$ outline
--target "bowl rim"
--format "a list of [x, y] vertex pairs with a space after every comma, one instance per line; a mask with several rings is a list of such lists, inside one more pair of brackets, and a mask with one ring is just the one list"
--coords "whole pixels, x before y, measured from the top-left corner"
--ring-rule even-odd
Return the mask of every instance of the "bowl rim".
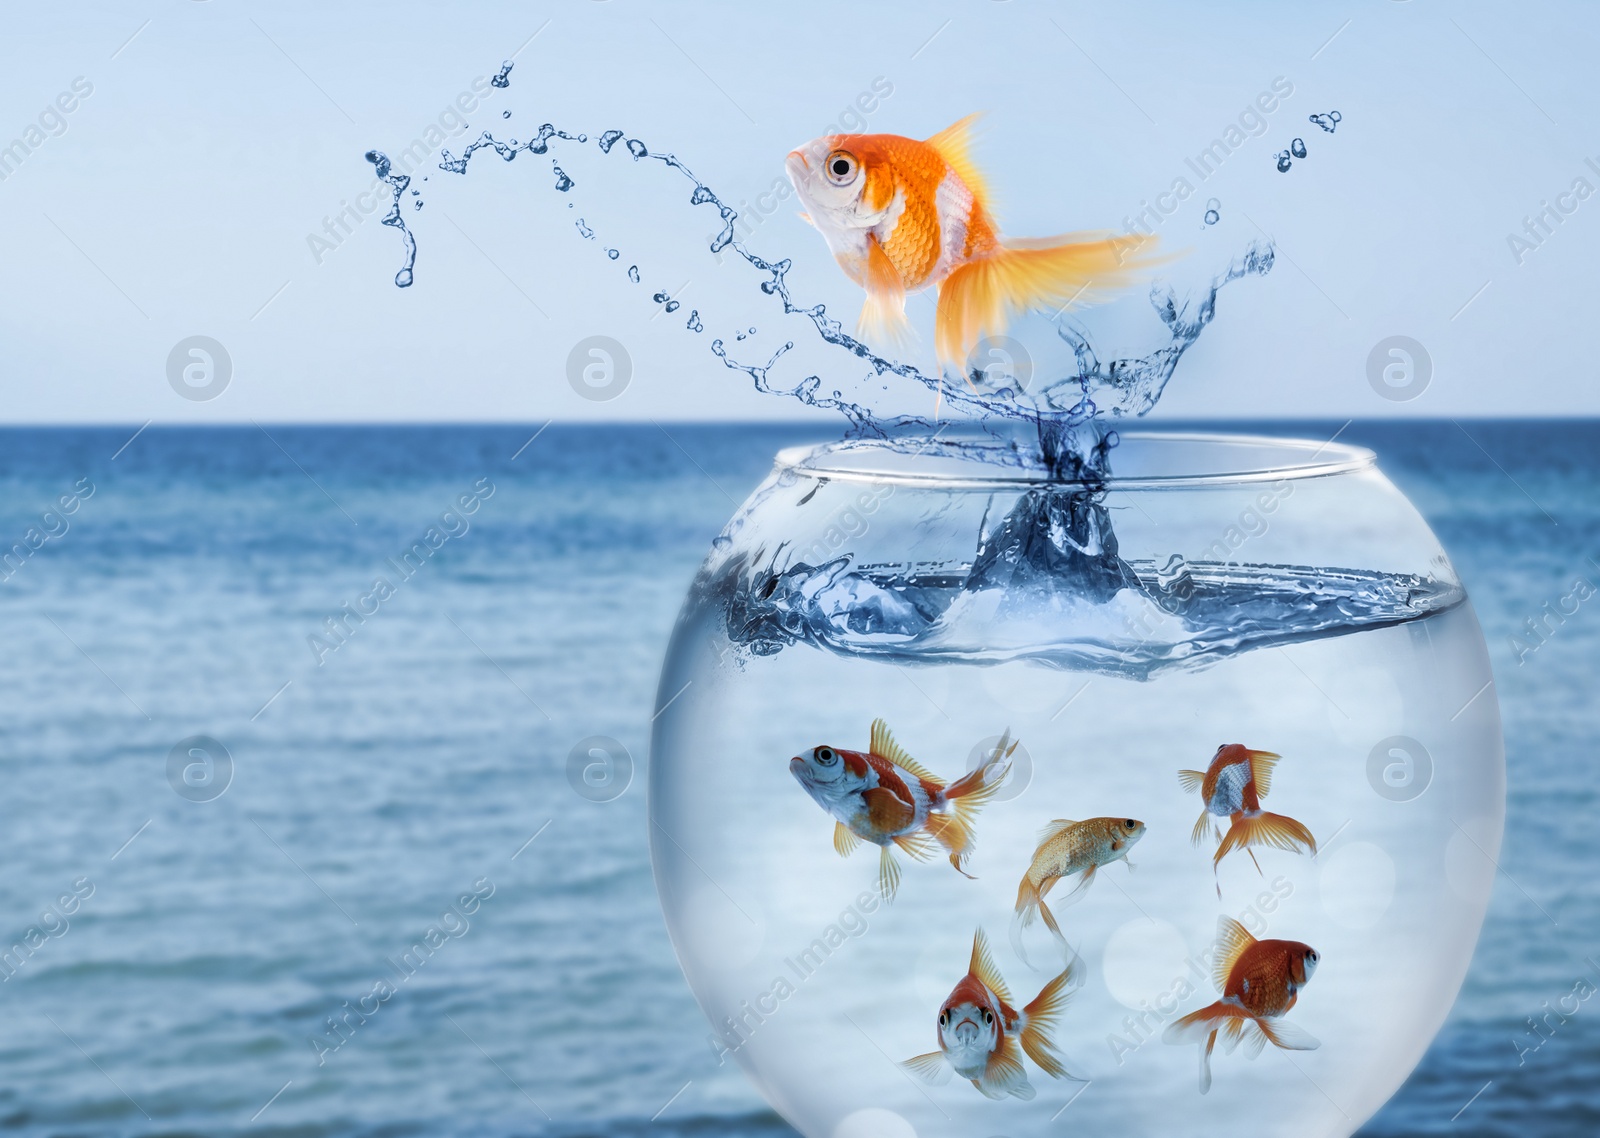
[[[1230, 448], [1281, 451], [1283, 457], [1277, 462], [1219, 463], [1222, 467], [1184, 473], [1118, 474], [1114, 468], [1104, 479], [1057, 479], [1040, 469], [993, 465], [968, 454], [909, 452], [902, 448], [925, 440], [929, 447], [939, 442], [940, 436], [903, 436], [894, 440], [860, 439], [791, 446], [779, 450], [775, 458], [776, 469], [822, 480], [946, 488], [1073, 486], [1110, 490], [1157, 490], [1223, 486], [1336, 476], [1374, 468], [1377, 456], [1371, 449], [1330, 439], [1325, 441], [1289, 436], [1183, 430], [1144, 429], [1117, 432], [1119, 450], [1131, 444], [1138, 448], [1174, 443], [1214, 447], [1220, 456]], [[848, 465], [843, 461], [849, 455], [864, 460]]]

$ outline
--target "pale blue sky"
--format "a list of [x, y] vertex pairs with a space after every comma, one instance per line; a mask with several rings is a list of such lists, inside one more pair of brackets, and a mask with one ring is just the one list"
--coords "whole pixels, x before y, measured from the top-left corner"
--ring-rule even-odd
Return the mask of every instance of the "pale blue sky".
[[[433, 171], [414, 221], [421, 248], [415, 287], [394, 289], [400, 242], [369, 213], [320, 262], [307, 239], [372, 184], [365, 149], [398, 151], [520, 47], [511, 84], [465, 116], [472, 136], [485, 127], [524, 139], [542, 121], [593, 134], [614, 126], [677, 153], [731, 202], [754, 201], [782, 177], [785, 151], [828, 128], [877, 79], [893, 88], [870, 115], [870, 128], [924, 137], [974, 109], [988, 112], [979, 149], [1005, 230], [1023, 236], [1121, 224], [1183, 177], [1195, 191], [1159, 225], [1169, 249], [1191, 249], [1191, 274], [1264, 232], [1277, 238], [1282, 259], [1270, 278], [1233, 285], [1157, 417], [1592, 414], [1600, 411], [1590, 339], [1600, 199], [1563, 198], [1579, 179], [1600, 190], [1593, 6], [1376, 0], [1318, 5], [1050, 4], [991, 0], [888, 6], [819, 2], [773, 6], [603, 2], [343, 5], [164, 0], [9, 8], [0, 45], [0, 142], [38, 143], [0, 163], [2, 421], [535, 420], [581, 418], [762, 418], [797, 414], [795, 403], [759, 396], [708, 352], [710, 333], [756, 323], [766, 335], [798, 336], [751, 287], [748, 273], [697, 248], [714, 227], [670, 178], [574, 155], [576, 211], [550, 190], [549, 158], [479, 159], [467, 179]], [[853, 322], [860, 299], [786, 201], [775, 205], [749, 240], [763, 256], [796, 258], [795, 287]], [[596, 333], [625, 343], [635, 366], [630, 388], [610, 403], [580, 399], [565, 378], [572, 345]], [[218, 339], [234, 360], [230, 388], [210, 402], [181, 399], [167, 382], [166, 359], [175, 342], [198, 333]], [[1408, 403], [1379, 398], [1366, 378], [1372, 346], [1397, 333], [1420, 341], [1434, 361], [1431, 387]], [[1281, 76], [1294, 90], [1206, 181], [1188, 163]], [[1136, 304], [1109, 322], [1111, 355], [1153, 347], [1156, 324]], [[579, 213], [641, 265], [646, 284], [635, 287], [573, 230]], [[697, 337], [650, 301], [653, 290], [682, 288], [683, 307], [705, 309], [714, 327]], [[1574, 207], [1537, 247], [1510, 248], [1527, 217], [1564, 202]], [[1310, 153], [1283, 175], [1271, 157], [1299, 135]], [[1331, 137], [1306, 120], [1334, 108], [1344, 119]], [[1200, 220], [1209, 197], [1222, 202], [1223, 223], [1206, 232]]]

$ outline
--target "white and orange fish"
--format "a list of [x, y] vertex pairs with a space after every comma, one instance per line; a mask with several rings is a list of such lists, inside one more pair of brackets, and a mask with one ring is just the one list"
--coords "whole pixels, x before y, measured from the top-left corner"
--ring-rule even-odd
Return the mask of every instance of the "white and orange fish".
[[1211, 1087], [1210, 1057], [1220, 1035], [1227, 1054], [1243, 1043], [1248, 1057], [1254, 1060], [1268, 1042], [1287, 1050], [1315, 1050], [1321, 1044], [1307, 1032], [1280, 1019], [1296, 1005], [1300, 990], [1309, 982], [1321, 959], [1318, 953], [1305, 943], [1282, 940], [1257, 940], [1232, 918], [1221, 917], [1212, 978], [1222, 998], [1207, 1007], [1178, 1019], [1166, 1029], [1162, 1037], [1168, 1044], [1200, 1043], [1199, 1089], [1205, 1095]]
[[1022, 1063], [1022, 1051], [1053, 1078], [1072, 1078], [1057, 1055], [1050, 1036], [1058, 1016], [1071, 997], [1074, 980], [1072, 966], [1048, 983], [1035, 999], [1018, 1012], [1012, 1005], [1012, 998], [991, 957], [985, 935], [980, 929], [975, 935], [969, 970], [941, 1007], [937, 1022], [939, 1050], [914, 1057], [901, 1065], [934, 1086], [946, 1084], [953, 1072], [970, 1080], [987, 1098], [998, 1099], [1010, 1096], [1029, 1101], [1036, 1096]]
[[[1214, 874], [1222, 859], [1235, 850], [1244, 848], [1255, 862], [1252, 846], [1266, 846], [1294, 852], [1317, 853], [1316, 841], [1310, 831], [1295, 819], [1262, 811], [1260, 799], [1270, 792], [1273, 770], [1281, 756], [1272, 752], [1252, 750], [1236, 743], [1220, 746], [1206, 772], [1183, 770], [1178, 775], [1185, 792], [1199, 791], [1206, 806], [1191, 834], [1194, 845], [1200, 845], [1210, 835], [1221, 839], [1213, 860]], [[1232, 825], [1225, 836], [1221, 836], [1213, 817], [1229, 817]]]
[[1001, 336], [1012, 317], [1030, 309], [1056, 313], [1075, 303], [1089, 303], [1133, 282], [1153, 261], [1143, 255], [1152, 240], [1136, 234], [1118, 237], [1086, 232], [1033, 240], [1002, 240], [990, 208], [988, 191], [969, 154], [973, 114], [923, 141], [890, 134], [825, 135], [789, 153], [786, 168], [806, 211], [802, 216], [819, 231], [845, 273], [868, 292], [858, 328], [867, 339], [901, 346], [912, 338], [905, 307], [907, 292], [938, 287], [935, 344], [939, 363], [965, 373], [967, 356], [983, 336]]
[[1081, 821], [1055, 819], [1043, 830], [1031, 863], [1019, 886], [1012, 931], [1013, 944], [1020, 957], [1027, 960], [1021, 941], [1021, 929], [1031, 926], [1036, 917], [1041, 917], [1054, 936], [1065, 946], [1065, 937], [1044, 899], [1062, 878], [1081, 874], [1076, 886], [1061, 900], [1067, 905], [1075, 904], [1092, 883], [1099, 868], [1123, 860], [1131, 871], [1134, 867], [1128, 856], [1131, 848], [1145, 834], [1145, 824], [1135, 819], [1102, 817]]
[[892, 852], [897, 847], [918, 860], [927, 860], [938, 846], [947, 850], [952, 867], [970, 878], [963, 865], [976, 844], [973, 825], [977, 812], [999, 789], [1010, 770], [1009, 757], [1016, 747], [1007, 733], [983, 765], [948, 786], [918, 764], [896, 743], [883, 719], [872, 723], [869, 751], [863, 752], [820, 745], [790, 759], [791, 774], [818, 804], [835, 818], [834, 847], [841, 856], [849, 856], [863, 840], [880, 846], [880, 893], [889, 900], [897, 891], [901, 873]]

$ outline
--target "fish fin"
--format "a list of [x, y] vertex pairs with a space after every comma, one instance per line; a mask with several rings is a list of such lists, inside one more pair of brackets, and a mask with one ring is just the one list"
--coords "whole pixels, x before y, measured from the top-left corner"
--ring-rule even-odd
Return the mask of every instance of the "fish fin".
[[1198, 1085], [1200, 1093], [1204, 1095], [1208, 1093], [1212, 1085], [1212, 1076], [1210, 1064], [1210, 1058], [1216, 1039], [1216, 1033], [1212, 1032], [1207, 1041], [1200, 1049], [1200, 1065]]
[[1249, 750], [1252, 777], [1255, 781], [1258, 797], [1264, 797], [1269, 794], [1274, 769], [1281, 756], [1272, 752]]
[[1034, 1099], [1036, 1092], [1028, 1080], [1014, 1039], [1008, 1037], [1001, 1048], [991, 1053], [980, 1081], [980, 1088], [988, 1097], [999, 1098], [1009, 1095], [1025, 1101]]
[[1178, 775], [1181, 788], [1187, 793], [1192, 793], [1200, 790], [1205, 778], [1204, 773], [1191, 770], [1179, 770]]
[[1211, 822], [1211, 816], [1208, 810], [1202, 812], [1191, 833], [1192, 844], [1196, 846], [1202, 845], [1208, 836], [1214, 834], [1215, 830]]
[[1063, 833], [1078, 822], [1065, 819], [1055, 819], [1048, 824], [1039, 831], [1034, 857], [1038, 858], [1043, 846]]
[[1072, 997], [1075, 985], [1075, 960], [1069, 962], [1065, 970], [1046, 985], [1034, 1000], [1023, 1009], [1023, 1024], [1018, 1035], [1022, 1048], [1038, 1067], [1054, 1078], [1071, 1078], [1055, 1050], [1051, 1037], [1060, 1014]]
[[974, 838], [970, 825], [958, 814], [930, 813], [927, 822], [927, 835], [947, 850], [950, 863], [957, 871], [970, 879], [976, 879], [963, 867], [974, 843]]
[[1213, 983], [1219, 992], [1224, 991], [1234, 966], [1245, 951], [1258, 942], [1237, 920], [1224, 916], [1218, 919], [1215, 957], [1212, 970]]
[[[1257, 1022], [1253, 1017], [1237, 1016], [1222, 1022], [1218, 1035], [1224, 1054], [1231, 1054], [1243, 1042], [1246, 1046], [1247, 1055], [1254, 1056], [1251, 1052], [1258, 1053], [1265, 1040], [1265, 1036], [1261, 1034]], [[1255, 1042], [1259, 1036], [1259, 1044]]]
[[1030, 927], [1039, 915], [1039, 911], [1043, 903], [1040, 887], [1032, 880], [1031, 875], [1025, 875], [1020, 883], [1015, 908], [1015, 921], [1020, 928]]
[[1253, 815], [1236, 814], [1214, 858], [1214, 862], [1219, 863], [1223, 857], [1237, 849], [1247, 849], [1251, 847], [1269, 847], [1294, 852], [1308, 852], [1314, 856], [1318, 850], [1314, 837], [1304, 825], [1291, 818], [1266, 812]]
[[[1081, 900], [1083, 895], [1095, 878], [1098, 866], [1092, 864], [1082, 871], [1080, 879], [1074, 888], [1057, 901], [1063, 907], [1069, 907]], [[1041, 901], [1041, 910], [1044, 907]], [[1047, 924], [1052, 923], [1047, 919]]]
[[1012, 998], [1003, 979], [994, 963], [986, 935], [981, 928], [976, 931], [969, 967], [970, 973], [991, 990], [1001, 1001], [1008, 1005], [1012, 1004]]
[[833, 844], [836, 851], [841, 857], [849, 857], [859, 845], [861, 839], [852, 831], [841, 822], [836, 822], [833, 840]]
[[872, 753], [893, 763], [920, 779], [933, 783], [942, 788], [944, 784], [943, 780], [937, 778], [919, 764], [895, 741], [889, 728], [883, 719], [877, 719], [872, 724], [869, 747]]
[[933, 1052], [914, 1057], [901, 1063], [901, 1067], [929, 1084], [936, 1086], [944, 1086], [950, 1082], [953, 1071], [942, 1052]]
[[917, 832], [897, 836], [892, 839], [896, 845], [917, 861], [925, 861], [932, 857], [936, 848], [934, 841], [927, 833]]
[[936, 317], [935, 348], [940, 365], [962, 369], [970, 349], [986, 335], [1000, 336], [1015, 315], [1035, 309], [1055, 314], [1073, 304], [1089, 304], [1137, 281], [1156, 261], [1140, 254], [1155, 238], [1136, 235], [1113, 236], [1102, 233], [1077, 233], [1039, 240], [1006, 242], [992, 252], [973, 258], [955, 268], [940, 285]]
[[1320, 1042], [1312, 1035], [1296, 1025], [1280, 1020], [1259, 1020], [1257, 1025], [1267, 1041], [1282, 1049], [1306, 1051], [1315, 1050], [1320, 1047]]
[[925, 140], [925, 144], [932, 148], [947, 162], [978, 200], [987, 208], [990, 198], [986, 182], [970, 156], [974, 126], [982, 116], [982, 111], [967, 116]]
[[965, 875], [964, 863], [976, 844], [975, 826], [977, 814], [999, 791], [1011, 771], [1009, 758], [1017, 746], [1007, 730], [987, 761], [981, 767], [963, 776], [943, 791], [943, 800], [950, 812], [930, 814], [929, 830], [949, 851], [951, 864]]
[[1219, 1001], [1207, 1007], [1186, 1015], [1167, 1027], [1162, 1036], [1164, 1042], [1170, 1044], [1198, 1043], [1200, 1047], [1199, 1089], [1201, 1094], [1207, 1094], [1211, 1086], [1210, 1058], [1220, 1033], [1233, 1038], [1233, 1045], [1237, 1044], [1238, 1028], [1234, 1026], [1240, 1018], [1249, 1018], [1243, 1009]]
[[807, 224], [815, 228], [816, 223], [807, 212], [802, 211], [797, 213], [797, 217], [798, 217]]
[[902, 800], [892, 790], [879, 786], [862, 792], [862, 798], [869, 811], [869, 822], [878, 834], [893, 834], [904, 830], [911, 825], [915, 815], [912, 805]]
[[858, 334], [875, 346], [903, 348], [915, 342], [916, 336], [905, 311], [906, 292], [902, 278], [875, 235], [869, 233], [862, 284], [867, 294], [858, 323]]
[[887, 901], [891, 901], [895, 896], [900, 885], [901, 872], [889, 845], [880, 848], [880, 876], [879, 887], [880, 895]]

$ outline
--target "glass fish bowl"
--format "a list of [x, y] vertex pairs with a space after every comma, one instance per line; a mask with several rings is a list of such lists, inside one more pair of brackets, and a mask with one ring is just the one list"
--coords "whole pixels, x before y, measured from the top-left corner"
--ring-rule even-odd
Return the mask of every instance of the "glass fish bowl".
[[692, 585], [669, 648], [658, 696], [649, 784], [653, 865], [667, 924], [686, 977], [709, 1021], [705, 1043], [718, 1064], [737, 1063], [776, 1110], [808, 1138], [1028, 1138], [1065, 1132], [1340, 1138], [1356, 1131], [1401, 1085], [1446, 1017], [1466, 972], [1492, 888], [1504, 817], [1503, 739], [1486, 646], [1464, 589], [1430, 528], [1363, 449], [1318, 441], [1151, 433], [1123, 435], [1104, 477], [1065, 481], [951, 438], [842, 443], [788, 450], [720, 535]]

